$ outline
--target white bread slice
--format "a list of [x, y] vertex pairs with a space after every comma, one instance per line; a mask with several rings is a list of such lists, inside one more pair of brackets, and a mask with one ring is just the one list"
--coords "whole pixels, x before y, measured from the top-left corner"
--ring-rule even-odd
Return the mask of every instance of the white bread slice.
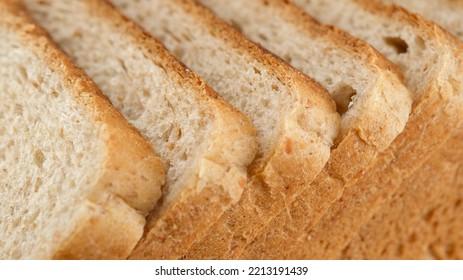
[[433, 20], [437, 24], [441, 26], [450, 32], [455, 36], [461, 40], [463, 39], [463, 29], [461, 16], [461, 12], [463, 9], [463, 2], [459, 0], [428, 0], [424, 1], [418, 0], [382, 0], [385, 2], [394, 3], [403, 7], [412, 12], [418, 13], [427, 18]]
[[227, 207], [239, 200], [247, 179], [247, 166], [254, 158], [257, 147], [255, 132], [247, 118], [222, 100], [199, 78], [173, 58], [160, 44], [134, 24], [126, 19], [104, 0], [69, 0], [61, 1], [39, 0], [25, 0], [27, 7], [37, 21], [49, 31], [55, 41], [89, 73], [107, 94], [113, 103], [127, 118], [158, 150], [167, 170], [166, 184], [163, 188], [163, 198], [149, 218], [142, 244], [149, 244], [156, 258], [167, 258], [192, 242], [193, 233], [200, 233], [217, 220]]
[[[396, 72], [395, 66], [367, 44], [332, 27], [323, 26], [315, 22], [312, 18], [297, 7], [284, 0], [256, 0], [252, 1], [238, 0], [231, 1], [221, 0], [201, 0], [200, 2], [234, 25], [248, 37], [262, 45], [305, 73], [313, 77], [330, 91], [337, 103], [338, 112], [342, 113], [341, 130], [332, 149], [330, 159], [324, 169], [312, 184], [301, 193], [299, 201], [306, 203], [313, 210], [304, 218], [314, 225], [330, 206], [342, 193], [345, 183], [351, 181], [375, 159], [378, 153], [386, 149], [397, 135], [402, 131], [407, 121], [411, 108], [411, 96]], [[286, 229], [299, 227], [283, 215], [284, 219], [271, 222], [280, 226], [265, 230], [247, 247], [243, 255], [239, 256], [239, 250], [235, 250], [234, 257], [249, 259], [271, 258], [271, 254], [275, 253], [274, 258], [278, 258], [278, 248], [284, 248], [288, 241], [286, 237], [290, 232]]]
[[151, 147], [134, 128], [130, 126], [101, 93], [97, 86], [60, 51], [40, 28], [36, 26], [16, 0], [1, 0], [0, 5], [0, 145], [0, 259], [7, 259], [103, 259], [126, 258], [143, 234], [145, 217], [159, 199], [164, 178], [164, 168]]
[[[460, 128], [456, 134], [448, 141], [443, 148], [433, 155], [422, 168], [403, 184], [367, 224], [363, 226], [356, 238], [352, 240], [343, 252], [343, 258], [394, 259], [463, 259], [463, 206], [461, 202], [463, 198], [463, 128]], [[420, 1], [411, 0], [389, 1], [396, 3], [433, 20], [463, 41], [463, 1], [434, 0]]]
[[[113, 0], [114, 4], [158, 38], [181, 60], [199, 74], [228, 101], [250, 117], [257, 129], [260, 146], [258, 155], [249, 172], [250, 183], [238, 204], [228, 210], [215, 225], [210, 228], [204, 239], [194, 245], [194, 250], [182, 257], [186, 258], [228, 258], [233, 249], [242, 246], [250, 239], [279, 211], [315, 178], [329, 158], [330, 147], [338, 129], [338, 116], [333, 102], [326, 91], [306, 76], [244, 38], [242, 35], [218, 19], [205, 8], [190, 0], [151, 0], [137, 1]], [[151, 249], [140, 242], [132, 257], [137, 258], [143, 256], [143, 252]]]
[[378, 208], [401, 184], [423, 165], [427, 158], [443, 144], [461, 124], [463, 116], [462, 110], [463, 80], [462, 45], [458, 40], [431, 22], [410, 13], [396, 6], [385, 5], [378, 1], [354, 0], [327, 1], [315, 0], [310, 1], [296, 0], [297, 4], [314, 15], [322, 22], [335, 24], [371, 44], [402, 69], [408, 87], [414, 95], [414, 103], [411, 115], [404, 131], [381, 156], [377, 162], [354, 185], [347, 187], [339, 201], [334, 204], [318, 224], [310, 231], [306, 228], [302, 230], [294, 246], [285, 252], [285, 257], [298, 258], [319, 258], [323, 259], [339, 257], [342, 250], [349, 241], [372, 216]]

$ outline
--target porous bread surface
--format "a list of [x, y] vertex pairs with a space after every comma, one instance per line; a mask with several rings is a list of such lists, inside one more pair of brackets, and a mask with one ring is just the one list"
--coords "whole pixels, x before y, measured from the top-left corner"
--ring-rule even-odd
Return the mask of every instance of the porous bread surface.
[[[460, 128], [456, 135], [449, 140], [428, 162], [409, 179], [402, 186], [380, 209], [375, 215], [360, 231], [343, 252], [342, 258], [393, 259], [452, 259], [463, 258], [462, 226], [463, 212], [461, 208], [463, 171], [462, 167], [463, 151], [463, 128]], [[405, 1], [385, 1], [397, 3], [432, 20], [463, 40], [463, 21], [460, 16], [463, 9], [463, 1], [419, 1], [407, 0]]]
[[[437, 150], [461, 123], [461, 76], [456, 73], [461, 72], [460, 43], [434, 24], [395, 6], [385, 6], [376, 1], [349, 1], [295, 1], [298, 5], [315, 15], [317, 19], [334, 24], [363, 39], [377, 48], [387, 57], [402, 69], [408, 86], [414, 95], [413, 111], [404, 131], [378, 159], [376, 163], [356, 183], [346, 187], [342, 196], [312, 230], [293, 229], [299, 237], [292, 249], [287, 249], [281, 254], [288, 258], [335, 258], [347, 243], [359, 229], [372, 215], [383, 201], [400, 186], [401, 182], [412, 175], [426, 160], [432, 151]], [[297, 215], [302, 216], [302, 210], [285, 213], [290, 219]]]
[[[17, 1], [0, 1], [0, 76], [0, 170], [0, 185], [2, 189], [0, 213], [0, 259], [42, 259], [57, 258], [61, 251], [68, 258], [125, 258], [141, 237], [146, 215], [160, 196], [164, 175], [161, 163], [155, 156], [153, 151], [137, 132], [126, 123], [101, 94], [95, 85], [78, 69], [49, 41], [44, 32], [34, 25]], [[107, 248], [108, 235], [119, 233], [121, 229], [118, 224], [121, 220], [132, 228], [125, 235], [114, 238], [120, 243], [114, 248]], [[106, 218], [114, 223], [101, 230], [99, 218]], [[80, 252], [80, 248], [91, 245], [93, 252]], [[75, 235], [78, 231], [88, 236], [85, 240]], [[68, 242], [75, 242], [78, 247], [66, 248]], [[131, 148], [121, 144], [118, 137], [122, 137]], [[114, 176], [114, 169], [117, 169], [118, 175]], [[95, 212], [87, 210], [90, 205]]]
[[[114, 0], [112, 3], [162, 41], [168, 49], [187, 65], [200, 74], [228, 102], [235, 106], [249, 116], [256, 127], [260, 146], [258, 155], [251, 169], [251, 182], [244, 192], [241, 202], [227, 212], [208, 232], [205, 238], [193, 246], [202, 252], [186, 254], [186, 258], [226, 258], [234, 249], [244, 245], [275, 211], [296, 194], [319, 173], [329, 156], [329, 147], [336, 134], [338, 117], [335, 113], [334, 104], [322, 88], [302, 74], [245, 39], [240, 34], [223, 23], [194, 1], [184, 0], [160, 1], [136, 1]], [[212, 250], [201, 245], [206, 243], [216, 249]], [[288, 166], [296, 167], [288, 170]]]
[[[214, 27], [209, 20], [210, 16], [203, 20], [198, 20], [197, 12], [198, 8], [190, 10], [187, 6], [194, 1], [173, 0], [165, 1], [152, 0], [136, 1], [115, 0], [110, 1], [128, 16], [140, 24], [157, 38], [178, 58], [188, 66], [201, 75], [212, 87], [216, 89], [225, 100], [239, 109], [251, 118], [258, 132], [259, 138], [259, 156], [266, 155], [275, 147], [275, 141], [278, 137], [279, 127], [284, 119], [288, 109], [295, 109], [293, 102], [290, 85], [283, 79], [274, 74], [272, 67], [264, 67], [262, 62], [254, 58], [248, 50], [237, 48], [236, 40], [231, 39], [227, 41], [220, 34], [224, 28], [219, 25]], [[330, 142], [331, 132], [323, 141]], [[318, 129], [321, 137], [325, 135], [322, 128]], [[241, 75], [238, 69], [244, 71]]]
[[[201, 3], [212, 10], [247, 36], [281, 57], [294, 66], [314, 78], [330, 91], [338, 106], [338, 112], [342, 113], [341, 132], [338, 136], [329, 161], [310, 188], [324, 189], [324, 193], [317, 193], [310, 206], [316, 208], [315, 204], [323, 205], [319, 210], [304, 218], [315, 223], [328, 207], [331, 201], [335, 200], [342, 191], [344, 182], [349, 181], [359, 172], [367, 167], [379, 152], [385, 149], [404, 127], [410, 111], [411, 101], [409, 92], [401, 82], [394, 65], [365, 43], [352, 37], [334, 28], [320, 25], [298, 8], [286, 1], [275, 0], [269, 1], [246, 1], [200, 0]], [[292, 220], [284, 219], [272, 222], [279, 225], [274, 231], [281, 230], [281, 233], [273, 233], [278, 239], [262, 236], [255, 238], [240, 258], [253, 258], [266, 257], [258, 253], [270, 251], [285, 245], [288, 241], [280, 237], [285, 235], [286, 223], [291, 224]], [[304, 190], [301, 195], [306, 200], [315, 193]], [[236, 249], [234, 257], [239, 256], [240, 251]]]
[[[16, 259], [37, 254], [43, 250], [44, 256], [50, 255], [52, 249], [47, 240], [62, 239], [71, 231], [75, 208], [68, 205], [76, 205], [90, 190], [97, 179], [93, 169], [101, 168], [104, 158], [104, 147], [98, 136], [97, 128], [83, 107], [73, 106], [73, 101], [68, 99], [69, 92], [63, 91], [59, 78], [50, 71], [44, 62], [39, 60], [32, 52], [20, 48], [18, 40], [13, 32], [1, 28], [2, 45], [0, 49], [2, 95], [1, 110], [1, 144], [0, 165], [3, 173], [1, 179], [2, 190], [9, 189], [2, 196], [2, 243], [2, 258]], [[61, 232], [47, 231], [46, 227], [62, 228]], [[46, 248], [36, 248], [42, 246]]]
[[163, 198], [150, 215], [144, 236], [140, 244], [151, 243], [153, 250], [151, 258], [167, 258], [189, 244], [190, 232], [202, 232], [209, 223], [213, 223], [228, 206], [238, 200], [246, 183], [246, 167], [253, 159], [256, 151], [255, 132], [246, 117], [220, 99], [204, 82], [178, 62], [156, 41], [133, 23], [128, 21], [106, 2], [100, 0], [68, 1], [25, 0], [26, 5], [36, 20], [42, 24], [56, 41], [102, 88], [114, 104], [157, 150], [167, 169], [166, 183], [163, 189]]
[[[188, 165], [192, 165], [195, 153], [203, 142], [204, 137], [207, 133], [210, 113], [205, 110], [205, 105], [195, 100], [195, 96], [187, 93], [187, 89], [181, 87], [181, 80], [172, 75], [145, 55], [143, 50], [137, 50], [133, 37], [127, 35], [116, 26], [101, 19], [101, 16], [95, 16], [96, 11], [91, 11], [84, 1], [47, 1], [25, 0], [27, 7], [35, 19], [46, 28], [56, 42], [98, 83], [117, 109], [121, 111], [132, 124], [140, 130], [153, 146], [159, 146], [158, 151], [167, 169], [167, 185], [171, 186], [178, 181]], [[169, 196], [170, 188], [165, 188], [165, 195]]]

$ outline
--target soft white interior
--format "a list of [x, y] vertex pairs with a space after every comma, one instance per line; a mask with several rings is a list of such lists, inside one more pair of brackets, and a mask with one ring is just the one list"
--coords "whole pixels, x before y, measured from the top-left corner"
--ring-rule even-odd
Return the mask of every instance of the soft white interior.
[[[355, 108], [348, 109], [354, 105], [353, 99], [368, 92], [375, 82], [375, 78], [362, 61], [353, 57], [349, 52], [344, 49], [333, 47], [333, 42], [307, 34], [311, 30], [304, 30], [299, 26], [288, 24], [285, 19], [273, 8], [265, 4], [264, 0], [247, 1], [243, 0], [228, 1], [224, 0], [200, 0], [201, 3], [211, 9], [223, 19], [227, 21], [252, 40], [259, 43], [272, 52], [278, 55], [288, 63], [310, 76], [325, 87], [332, 95], [337, 105], [338, 112], [344, 114], [343, 119], [349, 118], [356, 114]], [[288, 40], [290, 33], [294, 35]]]
[[462, 17], [463, 5], [463, 1], [455, 0], [425, 0], [427, 1], [419, 0], [383, 0], [384, 2], [388, 2], [397, 4], [406, 8], [413, 12], [419, 13], [427, 18], [431, 19], [454, 34], [463, 41], [463, 22]]
[[438, 59], [439, 54], [437, 50], [431, 46], [432, 42], [418, 33], [412, 26], [397, 21], [393, 21], [388, 16], [384, 15], [373, 14], [362, 8], [352, 0], [293, 0], [297, 4], [318, 20], [323, 23], [333, 24], [366, 41], [375, 47], [389, 59], [398, 65], [404, 73], [408, 87], [414, 95], [415, 99], [419, 97], [422, 92], [427, 89], [428, 83], [423, 83], [432, 75], [435, 68], [435, 63]]
[[105, 149], [99, 138], [99, 130], [90, 113], [72, 97], [73, 93], [64, 86], [61, 78], [33, 53], [24, 49], [16, 34], [3, 25], [0, 28], [0, 37], [2, 41], [0, 49], [0, 132], [0, 198], [1, 202], [0, 213], [0, 259], [47, 258], [55, 251], [55, 246], [60, 244], [73, 226], [73, 216], [77, 211], [78, 203], [95, 184], [98, 169], [102, 169]]
[[158, 0], [140, 0], [136, 1], [122, 0], [114, 0], [110, 1], [127, 15], [139, 23], [156, 37], [175, 55], [188, 66], [203, 77], [225, 100], [236, 107], [250, 117], [258, 132], [258, 139], [260, 144], [259, 155], [264, 155], [267, 151], [271, 150], [278, 135], [280, 125], [286, 113], [290, 110], [292, 102], [287, 87], [274, 75], [269, 74], [267, 70], [258, 62], [248, 56], [226, 46], [222, 40], [215, 37], [206, 28], [202, 27], [200, 22], [177, 4], [170, 1]]
[[106, 20], [102, 20], [98, 14], [90, 11], [84, 1], [25, 0], [27, 7], [38, 22], [48, 30], [52, 37], [89, 75], [102, 89], [114, 105], [145, 137], [159, 154], [167, 169], [167, 183], [163, 191], [164, 199], [169, 200], [171, 194], [179, 192], [195, 171], [195, 160], [205, 143], [207, 131], [211, 127], [210, 114], [196, 98], [197, 90], [181, 79], [179, 74], [166, 67], [162, 67], [161, 56], [159, 63], [147, 57], [146, 50], [137, 47], [138, 43], [122, 29]]

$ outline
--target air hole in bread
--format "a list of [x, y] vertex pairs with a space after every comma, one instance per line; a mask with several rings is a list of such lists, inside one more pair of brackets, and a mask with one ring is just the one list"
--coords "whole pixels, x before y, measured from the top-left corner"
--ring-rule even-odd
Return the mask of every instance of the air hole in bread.
[[286, 63], [291, 64], [293, 60], [290, 54], [286, 54], [281, 57]]
[[40, 168], [42, 167], [45, 160], [45, 156], [42, 151], [43, 150], [37, 149], [34, 153], [34, 164], [38, 166]]
[[333, 83], [333, 79], [331, 77], [327, 77], [324, 79], [324, 83], [327, 85], [333, 86], [331, 85], [335, 84]]
[[39, 176], [39, 179], [38, 177], [34, 185], [34, 192], [36, 192], [37, 193], [42, 185], [43, 183], [42, 184], [42, 180]]
[[258, 36], [263, 42], [268, 42], [268, 39], [266, 35], [261, 33], [259, 33]]
[[14, 109], [14, 113], [17, 115], [22, 115], [23, 109], [22, 105], [18, 104], [15, 104]]
[[179, 58], [183, 57], [185, 53], [184, 49], [180, 47], [176, 48], [171, 52], [175, 55], [173, 56], [175, 56]]
[[82, 38], [82, 36], [83, 36], [81, 32], [77, 31], [76, 30], [73, 34], [73, 37]]
[[126, 66], [124, 61], [121, 59], [117, 59], [117, 61], [125, 73], [128, 73], [127, 66]]
[[152, 96], [151, 95], [151, 92], [147, 90], [143, 90], [143, 96], [148, 97]]
[[342, 115], [342, 114], [346, 113], [348, 109], [353, 97], [357, 94], [357, 91], [349, 85], [344, 84], [340, 87], [331, 93], [336, 105], [338, 113]]
[[22, 80], [24, 81], [28, 80], [28, 75], [26, 70], [25, 67], [19, 67], [19, 69], [18, 70]]
[[264, 99], [263, 101], [262, 99], [261, 105], [265, 108], [269, 108], [270, 106], [270, 101], [268, 99]]
[[168, 142], [170, 138], [170, 135], [173, 129], [173, 126], [169, 126], [164, 133], [163, 133], [161, 138], [162, 138], [164, 142]]
[[236, 29], [241, 33], [242, 33], [242, 27], [238, 22], [231, 20], [230, 23], [230, 25]]
[[186, 161], [188, 158], [188, 156], [186, 152], [185, 152], [181, 154], [179, 158], [181, 161]]
[[393, 48], [396, 53], [399, 54], [407, 53], [408, 51], [409, 46], [406, 42], [406, 41], [399, 37], [385, 37], [384, 40], [385, 44]]
[[419, 50], [424, 50], [426, 49], [426, 45], [425, 41], [422, 37], [418, 36], [417, 36], [415, 40], [417, 48], [421, 49]]
[[35, 89], [39, 89], [39, 84], [35, 81], [29, 81]]

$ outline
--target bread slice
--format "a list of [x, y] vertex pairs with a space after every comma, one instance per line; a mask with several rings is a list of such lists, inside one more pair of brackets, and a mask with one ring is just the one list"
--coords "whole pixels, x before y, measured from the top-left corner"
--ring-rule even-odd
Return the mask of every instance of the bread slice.
[[[249, 116], [256, 127], [260, 145], [258, 155], [249, 172], [250, 185], [245, 190], [239, 203], [228, 210], [208, 232], [202, 240], [197, 242], [188, 253], [181, 257], [199, 259], [229, 258], [236, 248], [241, 248], [279, 211], [296, 195], [315, 178], [329, 158], [330, 147], [338, 129], [338, 116], [335, 109], [335, 104], [324, 89], [306, 76], [244, 38], [243, 36], [221, 21], [205, 8], [190, 0], [146, 0], [140, 1], [112, 0], [114, 4], [159, 39], [181, 60], [199, 74], [229, 102]], [[144, 252], [151, 249], [142, 242], [135, 251], [132, 257], [136, 258], [144, 256]], [[193, 233], [199, 240], [201, 234]]]
[[[297, 7], [283, 0], [228, 1], [224, 0], [200, 0], [201, 3], [210, 8], [222, 18], [235, 26], [248, 37], [265, 47], [305, 73], [313, 77], [327, 89], [336, 101], [338, 112], [342, 115], [340, 132], [331, 151], [331, 157], [324, 169], [312, 184], [302, 192], [298, 199], [299, 203], [304, 203], [313, 210], [303, 218], [314, 225], [328, 208], [342, 193], [345, 183], [352, 180], [373, 161], [378, 153], [386, 149], [404, 127], [411, 109], [411, 96], [398, 75], [395, 66], [367, 44], [350, 36], [335, 28], [321, 25]], [[300, 226], [296, 220], [286, 218], [284, 214], [276, 217], [271, 226], [255, 238], [240, 258], [253, 259], [278, 258], [279, 252], [291, 241], [286, 238], [292, 229]], [[235, 249], [234, 257], [239, 256], [240, 250]]]
[[115, 110], [93, 82], [65, 56], [33, 22], [25, 12], [24, 7], [14, 0], [1, 0], [0, 5], [0, 54], [0, 146], [0, 259], [7, 259], [104, 259], [125, 258], [142, 237], [145, 217], [159, 199], [164, 178], [164, 168], [151, 147], [133, 127]]
[[[370, 43], [401, 68], [404, 73], [407, 85], [413, 94], [414, 103], [411, 116], [404, 130], [374, 164], [354, 185], [346, 187], [342, 196], [312, 230], [301, 223], [299, 233], [291, 236], [295, 243], [282, 252], [282, 257], [291, 258], [319, 258], [324, 259], [338, 257], [341, 251], [364, 223], [370, 219], [380, 204], [422, 165], [432, 153], [445, 143], [462, 121], [462, 88], [463, 78], [460, 74], [462, 70], [461, 43], [434, 24], [395, 6], [385, 5], [378, 1], [348, 0], [334, 1], [328, 0], [320, 1], [316, 0], [308, 1], [298, 0], [294, 2], [307, 11], [311, 11], [321, 22], [334, 24]], [[294, 204], [294, 209], [304, 207]]]
[[163, 191], [164, 196], [149, 218], [141, 244], [150, 248], [149, 257], [168, 258], [183, 251], [193, 239], [193, 233], [200, 233], [218, 219], [225, 209], [239, 200], [247, 179], [247, 166], [254, 158], [257, 147], [254, 130], [247, 118], [222, 100], [199, 78], [173, 58], [160, 44], [134, 24], [126, 19], [104, 0], [65, 0], [61, 1], [41, 0], [25, 0], [27, 7], [37, 21], [47, 29], [57, 43], [87, 71], [108, 95], [112, 102], [143, 135], [156, 147], [167, 169], [167, 176]]
[[[344, 252], [343, 258], [431, 259], [463, 258], [463, 212], [461, 203], [463, 196], [463, 128], [460, 128], [455, 136], [450, 139], [440, 151], [434, 154], [423, 167], [408, 180], [400, 188], [362, 229]], [[463, 21], [461, 17], [463, 10], [463, 2], [451, 1], [420, 1], [406, 0], [404, 1], [387, 1], [394, 2], [421, 14], [435, 21], [463, 41]]]

